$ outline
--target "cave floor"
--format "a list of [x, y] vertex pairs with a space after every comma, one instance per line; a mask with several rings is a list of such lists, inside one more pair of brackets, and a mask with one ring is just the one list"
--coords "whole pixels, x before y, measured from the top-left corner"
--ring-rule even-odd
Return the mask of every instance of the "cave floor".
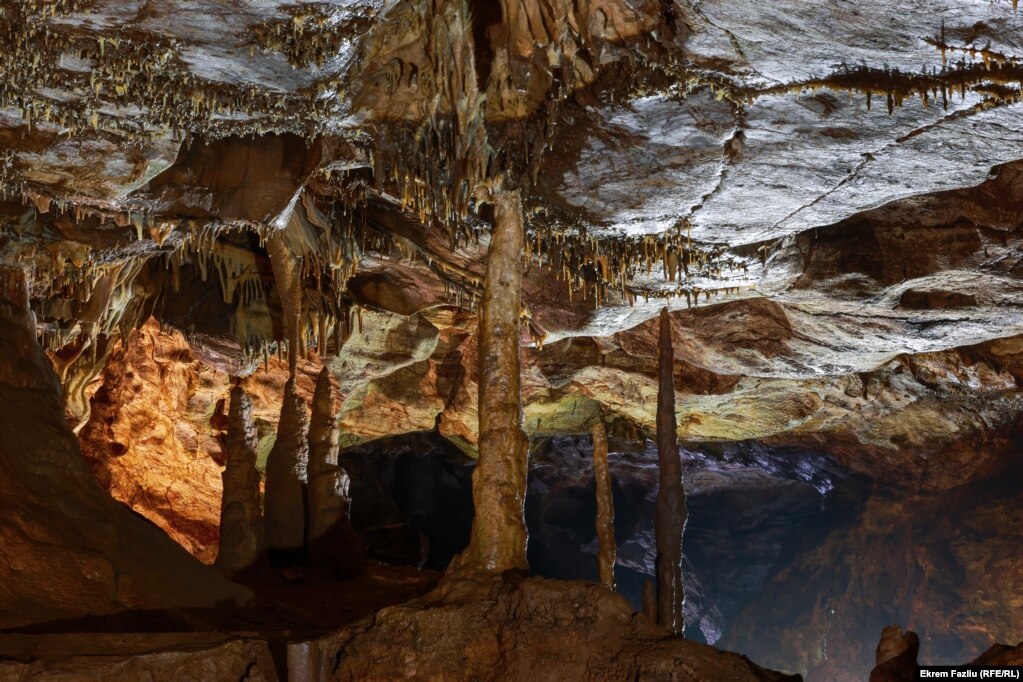
[[247, 606], [224, 605], [213, 608], [187, 608], [126, 611], [75, 619], [53, 621], [0, 631], [0, 656], [14, 654], [8, 649], [22, 647], [25, 635], [42, 635], [132, 633], [157, 635], [169, 633], [220, 633], [281, 641], [319, 636], [359, 620], [383, 608], [406, 602], [430, 592], [440, 580], [441, 573], [412, 567], [366, 562], [363, 574], [350, 579], [333, 581], [307, 577], [300, 572], [285, 574], [269, 569], [257, 570], [235, 579], [255, 592], [255, 600]]

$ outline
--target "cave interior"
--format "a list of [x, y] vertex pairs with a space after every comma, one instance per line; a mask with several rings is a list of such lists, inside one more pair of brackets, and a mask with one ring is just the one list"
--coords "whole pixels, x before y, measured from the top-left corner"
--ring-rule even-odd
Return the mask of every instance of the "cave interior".
[[778, 680], [899, 682], [918, 679], [922, 665], [1023, 667], [1023, 14], [1012, 0], [163, 0], [0, 0], [0, 545], [0, 680], [317, 681], [336, 680]]

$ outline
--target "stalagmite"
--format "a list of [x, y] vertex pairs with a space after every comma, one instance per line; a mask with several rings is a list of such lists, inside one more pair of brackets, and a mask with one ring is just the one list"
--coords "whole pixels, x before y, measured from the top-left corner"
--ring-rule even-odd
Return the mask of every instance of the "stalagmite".
[[659, 465], [659, 490], [656, 501], [655, 518], [658, 622], [679, 636], [684, 632], [683, 608], [684, 604], [684, 589], [681, 572], [682, 540], [687, 514], [685, 495], [682, 483], [681, 463], [678, 449], [673, 376], [674, 356], [672, 345], [670, 316], [664, 307], [660, 315], [658, 351], [659, 381], [656, 427]]
[[272, 560], [276, 563], [289, 564], [299, 559], [303, 548], [305, 531], [305, 505], [304, 500], [308, 458], [307, 432], [309, 420], [305, 403], [297, 393], [294, 378], [286, 382], [276, 441], [266, 462], [265, 507], [266, 544]]
[[336, 417], [329, 369], [324, 367], [319, 376], [314, 394], [312, 414], [309, 430], [309, 451], [308, 484], [309, 498], [307, 522], [307, 564], [319, 573], [331, 577], [348, 577], [361, 572], [361, 543], [349, 522], [350, 498], [348, 494], [350, 480], [345, 470], [338, 465], [338, 440], [340, 434]]
[[262, 548], [263, 525], [260, 510], [260, 475], [256, 468], [258, 437], [252, 421], [252, 403], [242, 386], [235, 385], [231, 392], [226, 451], [226, 468], [222, 474], [223, 486], [220, 526], [220, 543], [216, 563], [217, 567], [230, 572], [236, 572], [252, 566], [256, 561]]
[[644, 580], [642, 592], [642, 605], [644, 615], [653, 622], [657, 622], [657, 611], [656, 588], [651, 580]]
[[592, 429], [593, 449], [593, 462], [596, 491], [597, 512], [596, 517], [596, 531], [599, 543], [598, 558], [598, 566], [600, 582], [609, 589], [614, 590], [616, 585], [614, 572], [616, 553], [614, 530], [614, 507], [611, 478], [608, 467], [608, 447], [606, 431], [603, 422], [598, 420]]
[[524, 243], [522, 205], [518, 190], [499, 193], [495, 197], [495, 228], [492, 235], [479, 326], [479, 460], [473, 475], [473, 496], [476, 513], [466, 558], [469, 564], [493, 572], [526, 568], [526, 530], [524, 518], [528, 448], [528, 441], [522, 429], [522, 414], [520, 390], [519, 329], [523, 247]]

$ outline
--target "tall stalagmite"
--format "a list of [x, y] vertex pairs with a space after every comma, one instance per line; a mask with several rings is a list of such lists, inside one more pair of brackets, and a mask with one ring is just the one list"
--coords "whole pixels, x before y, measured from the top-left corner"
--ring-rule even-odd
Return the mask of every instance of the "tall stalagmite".
[[260, 476], [256, 467], [258, 436], [252, 420], [252, 401], [240, 385], [236, 385], [231, 390], [226, 450], [226, 467], [222, 475], [223, 491], [221, 510], [219, 550], [216, 561], [217, 567], [230, 572], [236, 572], [252, 566], [256, 561], [262, 548], [263, 526], [260, 510]]
[[608, 447], [606, 431], [603, 422], [598, 420], [592, 429], [593, 449], [593, 462], [596, 493], [597, 512], [596, 517], [596, 531], [599, 543], [598, 558], [599, 577], [602, 584], [612, 590], [616, 587], [614, 570], [616, 557], [616, 549], [614, 531], [614, 507], [611, 478], [608, 467]]
[[684, 631], [683, 607], [685, 598], [681, 570], [682, 540], [687, 514], [680, 459], [678, 448], [673, 375], [674, 361], [670, 317], [666, 308], [661, 310], [658, 347], [659, 381], [656, 425], [659, 466], [659, 490], [656, 501], [655, 514], [657, 597], [658, 601], [658, 622], [680, 636]]
[[340, 433], [334, 407], [333, 391], [329, 369], [324, 367], [319, 376], [314, 394], [309, 433], [309, 442], [307, 540], [307, 558], [310, 567], [330, 577], [346, 577], [361, 572], [361, 547], [359, 539], [349, 522], [350, 498], [348, 494], [350, 480], [345, 470], [338, 465], [339, 437]]
[[265, 509], [266, 543], [272, 559], [289, 563], [298, 559], [303, 548], [305, 536], [305, 485], [307, 477], [308, 453], [307, 435], [309, 419], [305, 402], [297, 393], [294, 379], [290, 379], [286, 384], [276, 440], [266, 462]]
[[524, 518], [528, 448], [528, 440], [522, 429], [522, 414], [520, 390], [519, 329], [521, 285], [523, 269], [522, 256], [524, 245], [522, 204], [519, 190], [498, 193], [495, 197], [495, 229], [492, 233], [479, 328], [478, 354], [479, 370], [479, 460], [473, 475], [473, 495], [476, 514], [466, 558], [471, 564], [492, 572], [526, 568], [526, 528]]

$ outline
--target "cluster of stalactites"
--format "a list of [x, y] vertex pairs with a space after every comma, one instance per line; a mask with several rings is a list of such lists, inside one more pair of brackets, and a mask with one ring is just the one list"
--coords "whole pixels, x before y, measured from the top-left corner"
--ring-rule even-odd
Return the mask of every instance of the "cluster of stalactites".
[[[47, 23], [54, 13], [83, 10], [88, 3], [80, 0], [0, 2], [0, 107], [15, 108], [29, 125], [45, 120], [74, 135], [99, 128], [114, 130], [131, 139], [147, 139], [170, 132], [201, 131], [208, 137], [248, 133], [291, 132], [303, 134], [317, 127], [337, 102], [329, 98], [312, 97], [312, 91], [287, 94], [256, 86], [207, 81], [190, 72], [175, 40], [123, 29], [106, 35], [84, 34], [71, 25]], [[341, 85], [320, 83], [318, 94], [328, 87], [336, 91]], [[118, 110], [128, 107], [138, 111], [125, 117]], [[70, 96], [52, 96], [57, 91]]]
[[366, 31], [371, 21], [369, 17], [357, 15], [342, 23], [336, 15], [327, 11], [325, 7], [313, 6], [296, 13], [287, 19], [273, 19], [257, 26], [252, 30], [250, 50], [254, 53], [256, 49], [283, 54], [291, 65], [296, 68], [312, 65], [319, 67], [339, 53], [342, 43]]
[[426, 33], [426, 65], [405, 64], [399, 60], [382, 71], [385, 77], [393, 77], [392, 91], [400, 84], [408, 85], [413, 78], [418, 89], [430, 94], [418, 120], [380, 123], [374, 137], [374, 180], [377, 188], [391, 192], [400, 199], [402, 208], [417, 216], [421, 223], [437, 222], [447, 228], [453, 248], [468, 237], [465, 228], [473, 206], [473, 198], [477, 188], [487, 177], [490, 156], [485, 125], [484, 96], [477, 84], [472, 39], [472, 26], [465, 0], [442, 2], [434, 9], [424, 3], [417, 11], [433, 13], [420, 15], [421, 31]]
[[[526, 242], [526, 257], [553, 269], [558, 279], [567, 283], [570, 300], [578, 296], [599, 306], [615, 294], [632, 305], [639, 295], [645, 299], [684, 296], [691, 307], [697, 305], [702, 294], [708, 300], [712, 293], [738, 291], [742, 286], [725, 286], [712, 289], [699, 287], [691, 282], [695, 279], [721, 280], [747, 275], [750, 264], [747, 260], [726, 254], [722, 247], [705, 248], [693, 243], [688, 225], [661, 234], [636, 237], [589, 237], [577, 230], [566, 231], [537, 225]], [[637, 274], [653, 275], [660, 274], [671, 287], [639, 290], [631, 282]]]
[[[762, 95], [810, 91], [815, 92], [820, 89], [858, 93], [865, 96], [867, 110], [872, 109], [874, 97], [884, 97], [889, 115], [910, 100], [919, 99], [924, 109], [939, 101], [946, 110], [954, 93], [964, 100], [970, 91], [985, 97], [979, 106], [984, 108], [1017, 102], [1023, 97], [1023, 61], [985, 49], [952, 46], [940, 41], [931, 41], [942, 53], [942, 68], [929, 72], [912, 73], [890, 68], [881, 69], [865, 66], [851, 67], [845, 66], [829, 76], [770, 88], [745, 94], [744, 99], [750, 101]], [[953, 64], [947, 63], [947, 52], [958, 52], [970, 56], [971, 60], [964, 58]]]

